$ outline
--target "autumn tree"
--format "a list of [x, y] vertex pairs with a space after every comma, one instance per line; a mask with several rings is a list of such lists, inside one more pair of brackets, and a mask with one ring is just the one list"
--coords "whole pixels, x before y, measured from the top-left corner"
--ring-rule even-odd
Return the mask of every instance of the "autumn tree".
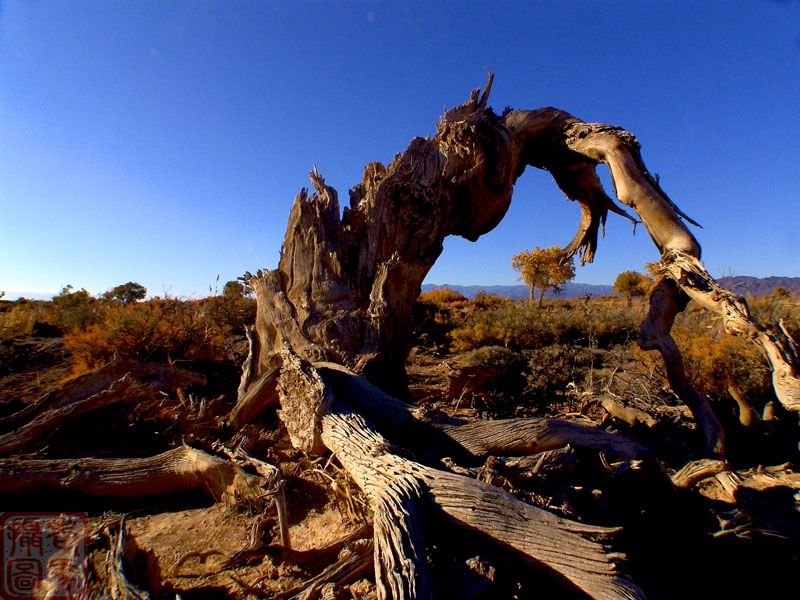
[[556, 245], [549, 248], [542, 249], [537, 246], [533, 251], [526, 250], [517, 255], [512, 256], [512, 267], [522, 273], [519, 279], [524, 281], [530, 288], [530, 300], [534, 301], [534, 289], [540, 289], [539, 302], [541, 306], [546, 290], [552, 288], [558, 292], [561, 285], [574, 278], [575, 274], [574, 262], [572, 257], [565, 257], [563, 249]]
[[223, 288], [223, 296], [236, 298], [243, 297], [246, 293], [244, 284], [240, 282], [235, 280], [231, 280], [226, 283]]
[[648, 294], [654, 283], [647, 275], [631, 270], [619, 274], [614, 283], [614, 291], [623, 295], [627, 300], [629, 304], [633, 297], [644, 296]]
[[648, 262], [645, 264], [645, 268], [648, 274], [654, 278], [657, 279], [662, 275], [663, 271], [660, 261], [656, 262]]
[[130, 304], [145, 298], [147, 291], [145, 287], [138, 283], [134, 282], [130, 282], [116, 286], [104, 294], [105, 298], [118, 300], [126, 304]]

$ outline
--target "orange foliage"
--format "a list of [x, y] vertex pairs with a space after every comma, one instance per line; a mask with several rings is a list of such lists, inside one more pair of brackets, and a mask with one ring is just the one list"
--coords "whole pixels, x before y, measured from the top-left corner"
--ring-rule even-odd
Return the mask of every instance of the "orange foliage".
[[134, 304], [104, 303], [99, 322], [83, 329], [75, 328], [65, 335], [66, 344], [72, 355], [73, 373], [78, 374], [98, 368], [113, 358], [115, 352], [143, 360], [170, 362], [176, 359], [220, 359], [224, 353], [225, 337], [230, 334], [230, 326], [220, 323], [196, 303], [183, 302], [172, 299], [160, 299]]
[[431, 304], [439, 307], [446, 306], [459, 305], [467, 302], [467, 298], [461, 294], [445, 286], [428, 292], [421, 293], [418, 298], [418, 302], [426, 304]]

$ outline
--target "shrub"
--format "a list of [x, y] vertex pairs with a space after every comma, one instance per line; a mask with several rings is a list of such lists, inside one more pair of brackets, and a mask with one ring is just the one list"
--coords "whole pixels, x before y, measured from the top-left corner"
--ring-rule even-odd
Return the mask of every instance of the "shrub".
[[636, 335], [642, 318], [627, 305], [624, 300], [615, 298], [589, 300], [554, 301], [541, 310], [527, 301], [504, 302], [483, 310], [476, 310], [467, 314], [463, 322], [450, 332], [452, 350], [458, 352], [471, 350], [483, 346], [496, 345], [520, 349], [539, 348], [555, 343], [571, 343], [586, 346], [603, 346], [618, 341], [624, 341]]
[[94, 298], [84, 289], [73, 291], [73, 286], [67, 284], [52, 301], [54, 308], [51, 324], [55, 325], [65, 331], [74, 328], [84, 328], [98, 321], [100, 314], [98, 301]]
[[601, 352], [573, 345], [554, 344], [538, 349], [531, 350], [524, 353], [527, 358], [526, 373], [527, 384], [525, 390], [526, 399], [537, 403], [548, 402], [563, 395], [566, 391], [569, 384], [584, 377], [580, 374], [589, 366], [597, 367], [601, 365]]
[[18, 336], [30, 335], [34, 333], [34, 328], [37, 323], [51, 323], [54, 319], [52, 303], [43, 301], [33, 301], [22, 298], [14, 302], [0, 302], [0, 339], [6, 339]]
[[467, 302], [467, 298], [458, 292], [457, 292], [445, 286], [430, 291], [421, 293], [417, 301], [424, 304], [431, 304], [437, 307], [445, 307], [450, 308], [454, 305], [461, 305]]
[[751, 398], [764, 398], [771, 393], [771, 374], [769, 366], [761, 355], [756, 344], [744, 338], [720, 333], [714, 335], [704, 332], [699, 332], [679, 327], [673, 332], [673, 336], [683, 355], [687, 374], [695, 389], [710, 397], [720, 399], [729, 397], [728, 387], [734, 385], [740, 388], [745, 395]]
[[197, 309], [203, 313], [203, 317], [207, 320], [229, 328], [232, 333], [244, 334], [244, 326], [254, 324], [256, 317], [257, 303], [255, 299], [242, 295], [230, 295], [216, 296], [197, 301]]
[[454, 395], [462, 390], [482, 398], [491, 415], [495, 417], [512, 414], [520, 404], [526, 383], [525, 372], [526, 360], [524, 355], [508, 348], [496, 346], [487, 346], [464, 353], [458, 360], [462, 376], [451, 381], [450, 395]]
[[223, 358], [225, 337], [230, 333], [230, 326], [215, 320], [208, 311], [201, 310], [198, 302], [183, 302], [173, 299], [159, 299], [133, 304], [106, 303], [102, 311], [102, 317], [99, 321], [84, 328], [76, 328], [65, 335], [66, 344], [72, 355], [73, 371], [76, 375], [99, 367], [112, 359], [115, 353], [148, 361], [171, 362], [178, 359], [194, 360], [199, 359], [217, 359]]

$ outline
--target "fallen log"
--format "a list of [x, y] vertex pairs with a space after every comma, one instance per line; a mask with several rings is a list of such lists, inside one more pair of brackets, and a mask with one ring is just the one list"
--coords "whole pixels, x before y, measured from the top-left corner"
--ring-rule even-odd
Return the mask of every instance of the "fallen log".
[[697, 483], [702, 480], [713, 476], [729, 469], [729, 465], [724, 461], [715, 459], [700, 459], [688, 463], [671, 477], [671, 481], [675, 487], [687, 489], [691, 488]]
[[[449, 519], [512, 547], [565, 579], [593, 598], [643, 598], [641, 590], [618, 572], [616, 562], [624, 557], [609, 550], [605, 542], [619, 530], [569, 521], [532, 506], [497, 488], [470, 478], [428, 467], [400, 455], [402, 451], [385, 438], [367, 421], [347, 405], [354, 399], [347, 386], [340, 388], [329, 382], [312, 366], [285, 350], [283, 354], [280, 385], [282, 406], [306, 402], [307, 408], [301, 412], [295, 408], [280, 415], [289, 430], [315, 432], [319, 440], [304, 440], [305, 447], [318, 447], [319, 442], [332, 451], [369, 499], [375, 511], [375, 548], [376, 580], [380, 598], [432, 598], [432, 590], [425, 560], [423, 534], [419, 521], [424, 505], [431, 503]], [[291, 422], [295, 417], [309, 419], [305, 423]]]
[[4, 493], [25, 493], [48, 489], [76, 491], [86, 495], [104, 497], [134, 497], [166, 494], [199, 487], [218, 501], [224, 498], [252, 500], [262, 492], [267, 483], [264, 478], [247, 473], [231, 462], [184, 445], [151, 457], [106, 459], [89, 458], [71, 459], [0, 459], [0, 487]]
[[632, 427], [641, 424], [651, 428], [657, 424], [657, 420], [647, 412], [630, 407], [625, 406], [610, 396], [602, 396], [599, 400], [600, 406], [613, 417], [621, 421], [626, 423]]
[[625, 460], [649, 457], [652, 452], [631, 438], [619, 433], [613, 434], [598, 428], [553, 418], [518, 418], [474, 422], [461, 425], [443, 425], [442, 430], [476, 456], [484, 456], [490, 454], [533, 454], [570, 445], [592, 449], [608, 453]]
[[133, 380], [139, 381], [144, 387], [154, 390], [185, 388], [192, 384], [205, 385], [205, 377], [184, 369], [155, 363], [146, 363], [133, 359], [116, 356], [112, 361], [94, 371], [83, 374], [61, 385], [16, 413], [0, 418], [0, 428], [5, 429], [45, 412], [64, 408], [72, 404], [85, 400], [102, 392], [127, 375]]
[[569, 445], [589, 448], [610, 453], [623, 459], [645, 458], [651, 454], [649, 450], [628, 436], [609, 433], [601, 429], [554, 418], [527, 418], [507, 419], [435, 425], [422, 421], [411, 406], [385, 392], [364, 378], [336, 363], [315, 363], [316, 367], [326, 381], [348, 395], [352, 407], [372, 422], [393, 441], [415, 451], [433, 448], [466, 452], [471, 456], [480, 457], [490, 454], [532, 454]]
[[129, 375], [124, 375], [122, 378], [110, 384], [108, 388], [82, 399], [73, 401], [60, 408], [54, 408], [38, 414], [34, 419], [13, 431], [0, 436], [0, 456], [8, 455], [20, 449], [54, 431], [65, 422], [78, 415], [105, 407], [121, 401], [135, 401], [144, 399], [151, 396], [152, 391]]

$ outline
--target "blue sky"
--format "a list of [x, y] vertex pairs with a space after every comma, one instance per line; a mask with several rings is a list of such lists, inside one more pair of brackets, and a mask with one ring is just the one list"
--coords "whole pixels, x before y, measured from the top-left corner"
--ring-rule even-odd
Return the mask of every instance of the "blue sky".
[[[0, 0], [0, 288], [10, 296], [56, 293], [66, 283], [98, 293], [130, 280], [141, 282], [152, 294], [201, 295], [248, 270], [276, 267], [290, 207], [314, 163], [344, 203], [368, 161], [388, 162], [414, 138], [432, 132], [443, 110], [465, 101], [472, 89], [484, 85], [486, 67], [497, 75], [489, 104], [498, 109], [555, 106], [586, 120], [621, 125], [638, 136], [646, 163], [678, 206], [705, 227], [695, 232], [704, 249], [704, 261], [712, 274], [800, 276], [798, 241], [800, 218], [800, 1], [718, 1], [495, 2], [351, 1]], [[568, 243], [578, 225], [579, 209], [564, 198], [547, 173], [529, 169], [518, 182], [510, 211], [498, 228], [475, 243], [451, 237], [426, 282], [490, 285], [516, 283], [510, 256], [525, 249]], [[639, 269], [659, 255], [641, 227], [632, 238], [630, 223], [612, 214], [594, 264], [577, 270], [576, 282], [609, 283], [623, 270]]]

